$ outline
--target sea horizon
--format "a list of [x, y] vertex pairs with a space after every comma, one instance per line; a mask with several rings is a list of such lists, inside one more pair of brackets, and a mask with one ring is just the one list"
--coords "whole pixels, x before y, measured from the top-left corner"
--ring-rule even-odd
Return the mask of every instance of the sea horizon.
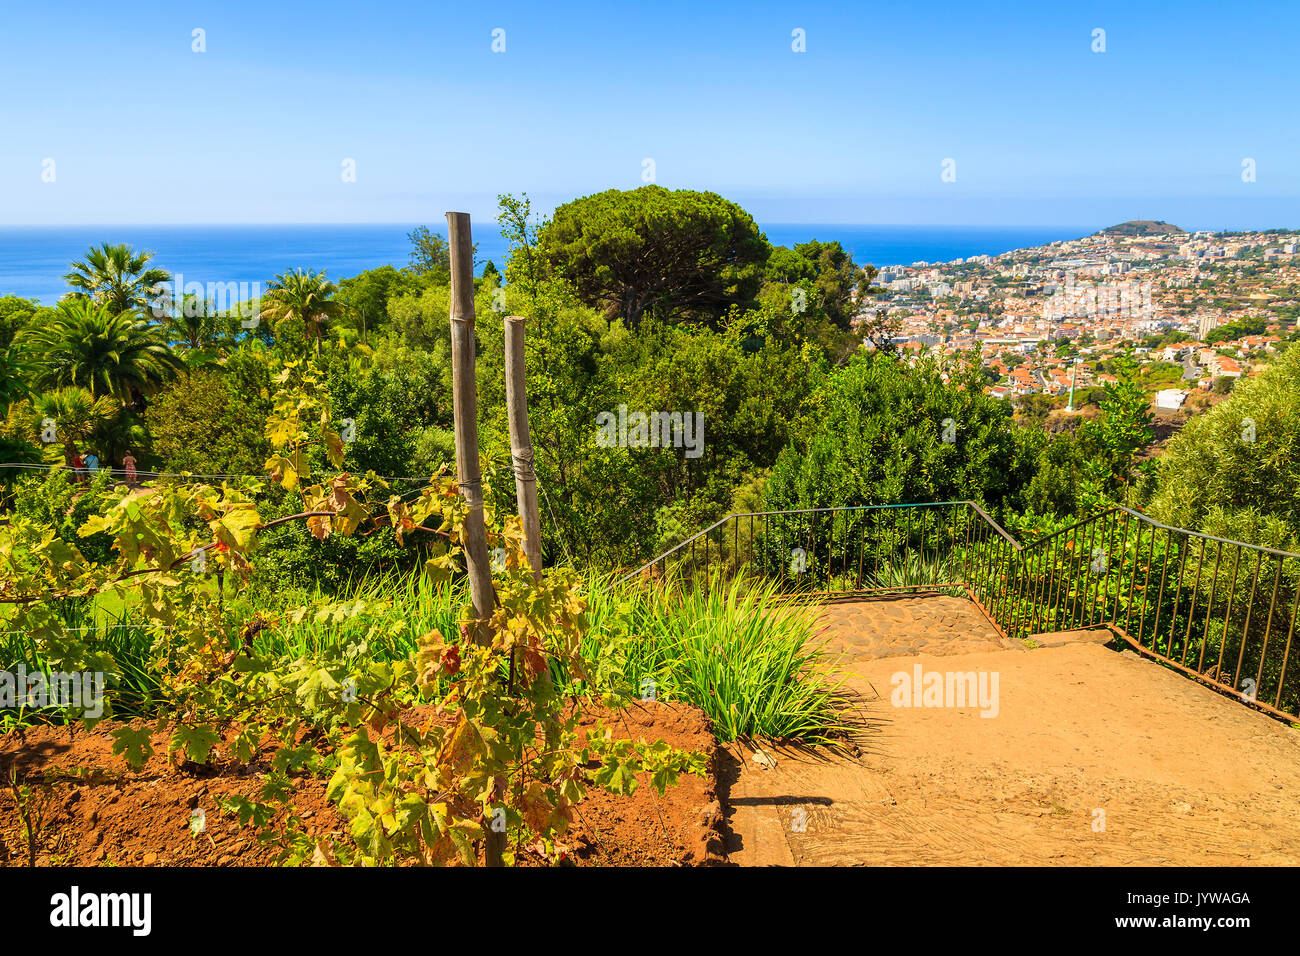
[[[90, 247], [104, 242], [123, 243], [155, 253], [151, 263], [183, 278], [184, 283], [266, 283], [277, 273], [296, 268], [322, 270], [334, 281], [386, 265], [401, 268], [409, 263], [410, 243], [406, 235], [420, 223], [273, 223], [180, 225], [160, 224], [0, 226], [0, 295], [15, 295], [53, 305], [69, 290], [63, 278], [73, 260], [83, 258]], [[789, 246], [810, 240], [839, 241], [860, 265], [883, 267], [923, 262], [945, 262], [978, 255], [992, 255], [1090, 235], [1102, 226], [933, 225], [772, 222], [758, 224], [773, 245]], [[473, 230], [477, 247], [476, 272], [490, 261], [499, 269], [504, 268], [507, 246], [495, 223], [482, 223]], [[433, 232], [446, 234], [442, 223], [425, 223]]]

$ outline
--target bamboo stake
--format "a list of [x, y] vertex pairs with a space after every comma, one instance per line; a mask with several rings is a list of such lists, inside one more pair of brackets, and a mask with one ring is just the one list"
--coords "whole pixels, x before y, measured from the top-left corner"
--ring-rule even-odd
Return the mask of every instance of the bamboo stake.
[[[466, 213], [447, 212], [451, 272], [450, 313], [452, 356], [454, 428], [459, 488], [469, 507], [464, 526], [464, 549], [475, 620], [471, 623], [475, 642], [485, 646], [491, 643], [488, 620], [494, 610], [495, 596], [491, 580], [485, 527], [477, 424], [475, 317], [470, 215]], [[502, 866], [507, 834], [494, 828], [500, 808], [494, 808], [485, 836], [485, 864], [490, 867]]]
[[537, 582], [541, 581], [542, 563], [540, 528], [534, 455], [530, 432], [525, 375], [525, 319], [519, 316], [510, 316], [505, 319], [505, 364], [508, 423], [519, 513], [524, 535], [524, 548]]
[[447, 212], [451, 266], [450, 312], [452, 358], [454, 428], [459, 488], [469, 507], [464, 530], [464, 548], [474, 614], [473, 630], [475, 642], [486, 646], [491, 640], [487, 624], [495, 605], [487, 548], [479, 454], [475, 370], [476, 360], [475, 317], [470, 217], [467, 213]]

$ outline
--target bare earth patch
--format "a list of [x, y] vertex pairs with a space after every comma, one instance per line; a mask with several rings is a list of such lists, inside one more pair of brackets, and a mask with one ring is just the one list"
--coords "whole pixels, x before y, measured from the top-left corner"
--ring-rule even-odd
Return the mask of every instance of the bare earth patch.
[[[1032, 650], [1005, 642], [969, 601], [936, 596], [834, 605], [826, 610], [828, 634], [844, 654], [852, 688], [862, 694], [872, 727], [857, 757], [764, 748], [775, 764], [745, 747], [731, 747], [719, 776], [728, 816], [730, 861], [741, 865], [1287, 865], [1300, 864], [1300, 732], [1129, 651], [1117, 652], [1086, 633]], [[977, 707], [896, 707], [891, 704], [891, 675], [920, 665], [924, 671], [998, 672], [998, 716], [982, 718]]]
[[[137, 772], [111, 751], [113, 721], [104, 721], [92, 732], [61, 727], [35, 727], [0, 737], [0, 772], [16, 766], [21, 780], [50, 783], [37, 855], [40, 866], [263, 866], [272, 863], [277, 847], [259, 844], [254, 827], [239, 827], [236, 820], [218, 809], [218, 800], [234, 793], [255, 796], [265, 777], [265, 762], [243, 767], [224, 759], [209, 765], [172, 767], [165, 758], [166, 736], [154, 736], [155, 755]], [[709, 759], [708, 777], [684, 776], [660, 798], [648, 784], [647, 774], [637, 775], [641, 785], [631, 797], [615, 796], [593, 788], [577, 808], [577, 821], [563, 838], [578, 865], [662, 866], [707, 864], [721, 860], [720, 812], [715, 793], [716, 742], [705, 714], [689, 706], [646, 702], [615, 715], [595, 707], [579, 726], [588, 727], [603, 716], [619, 738], [665, 741], [677, 748], [703, 752]], [[294, 803], [311, 835], [346, 839], [347, 825], [325, 795], [326, 779], [296, 774]], [[0, 790], [0, 865], [23, 865], [28, 861], [22, 823], [11, 794]], [[195, 810], [204, 812], [202, 832], [190, 830]], [[524, 865], [539, 861], [523, 856]]]

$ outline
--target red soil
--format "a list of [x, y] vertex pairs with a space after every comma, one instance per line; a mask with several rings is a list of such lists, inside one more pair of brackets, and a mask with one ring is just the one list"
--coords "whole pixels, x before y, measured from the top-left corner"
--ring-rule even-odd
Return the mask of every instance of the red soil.
[[[7, 784], [10, 767], [37, 792], [36, 807], [45, 811], [38, 839], [38, 866], [270, 866], [279, 848], [260, 845], [253, 827], [240, 828], [236, 820], [218, 809], [217, 800], [233, 793], [255, 796], [267, 766], [226, 763], [173, 767], [165, 760], [166, 740], [160, 735], [154, 739], [155, 756], [137, 772], [111, 752], [111, 730], [118, 724], [104, 720], [93, 732], [65, 727], [32, 727], [0, 737], [0, 766], [6, 785], [0, 793], [0, 864], [25, 866], [28, 856], [22, 822]], [[631, 739], [664, 740], [675, 748], [705, 752], [711, 770], [706, 778], [683, 775], [678, 786], [659, 797], [644, 778], [632, 797], [617, 797], [594, 789], [579, 806], [577, 822], [562, 838], [579, 865], [700, 865], [721, 860], [720, 809], [715, 796], [717, 746], [705, 715], [692, 707], [649, 703], [635, 706], [609, 721], [616, 734]], [[326, 780], [302, 775], [294, 778], [297, 795], [291, 800], [312, 835], [346, 837], [346, 822], [325, 797]], [[194, 810], [204, 810], [204, 829], [196, 836], [190, 831]], [[582, 721], [584, 726], [610, 714], [597, 709]]]

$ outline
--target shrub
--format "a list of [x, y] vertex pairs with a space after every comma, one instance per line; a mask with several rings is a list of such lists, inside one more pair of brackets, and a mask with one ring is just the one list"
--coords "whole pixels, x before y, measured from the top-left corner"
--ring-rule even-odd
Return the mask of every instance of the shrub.
[[189, 471], [202, 474], [260, 474], [271, 449], [263, 431], [270, 404], [267, 394], [269, 371], [263, 355], [252, 349], [242, 349], [229, 356], [224, 369], [210, 367], [193, 370], [157, 395], [144, 416], [153, 440], [153, 450], [167, 472]]
[[81, 553], [91, 562], [102, 563], [109, 559], [111, 539], [102, 533], [83, 538], [77, 533], [90, 516], [97, 513], [104, 494], [113, 480], [107, 471], [102, 471], [79, 484], [69, 471], [61, 468], [23, 478], [18, 482], [14, 502], [14, 520], [30, 519], [38, 525], [52, 529], [60, 539], [80, 549]]
[[[1277, 519], [1295, 535], [1300, 535], [1300, 350], [1290, 350], [1258, 376], [1238, 382], [1231, 395], [1205, 414], [1194, 417], [1170, 442], [1158, 464], [1156, 488], [1148, 509], [1164, 523], [1195, 529], [1205, 528], [1213, 513], [1216, 533], [1238, 529], [1227, 537], [1238, 538], [1264, 530], [1266, 519]], [[1264, 538], [1251, 543], [1276, 543], [1276, 526]]]
[[967, 360], [946, 368], [930, 356], [920, 359], [913, 368], [888, 356], [860, 356], [831, 375], [811, 402], [813, 409], [777, 461], [765, 488], [769, 508], [777, 510], [971, 499], [999, 506], [1020, 491], [1030, 475], [1033, 460], [1021, 450], [1009, 425], [1011, 407], [985, 394], [975, 362]]

